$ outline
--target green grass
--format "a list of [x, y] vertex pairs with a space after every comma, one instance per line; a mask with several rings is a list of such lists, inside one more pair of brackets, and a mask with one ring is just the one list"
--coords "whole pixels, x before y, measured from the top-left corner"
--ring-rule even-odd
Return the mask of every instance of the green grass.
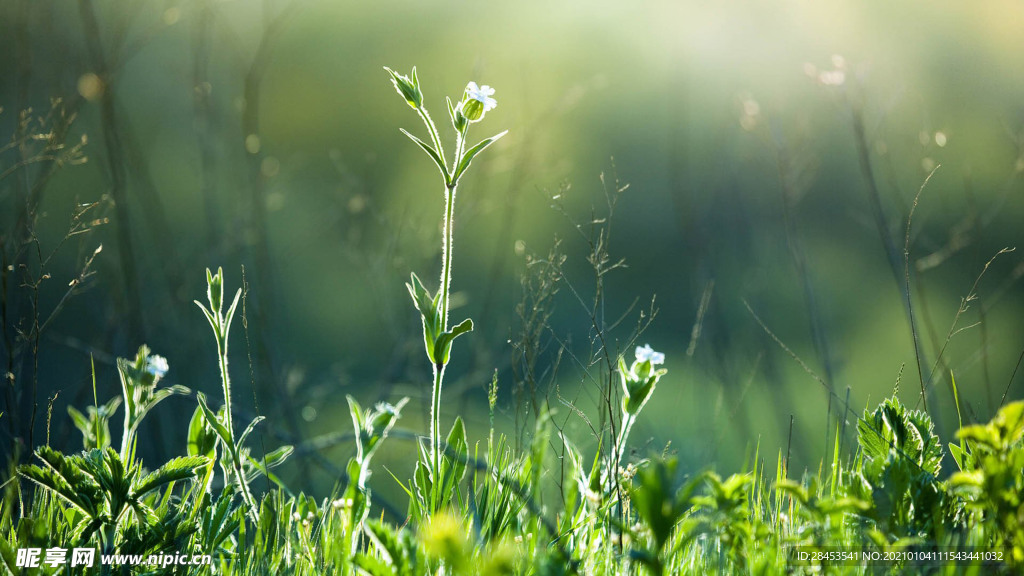
[[[199, 392], [181, 455], [166, 462], [143, 462], [136, 452], [144, 419], [169, 395], [192, 393], [182, 386], [160, 386], [168, 364], [143, 345], [134, 358], [117, 360], [122, 395], [100, 403], [93, 376], [93, 405], [68, 411], [82, 437], [83, 451], [68, 455], [43, 444], [34, 448], [34, 460], [8, 471], [0, 504], [0, 567], [7, 574], [444, 575], [477, 574], [868, 574], [913, 573], [963, 574], [1022, 573], [1024, 565], [1024, 401], [1004, 404], [989, 423], [961, 426], [954, 439], [940, 440], [928, 412], [905, 408], [895, 394], [859, 416], [846, 408], [841, 420], [856, 424], [857, 443], [844, 449], [838, 429], [829, 459], [796, 478], [788, 468], [788, 455], [754, 452], [744, 470], [724, 473], [708, 469], [685, 476], [671, 453], [629, 457], [629, 434], [667, 370], [656, 368], [665, 358], [645, 345], [631, 364], [610, 351], [601, 314], [603, 277], [623, 264], [608, 255], [606, 220], [594, 217], [587, 242], [597, 290], [591, 303], [572, 290], [589, 314], [602, 381], [603, 411], [594, 432], [598, 447], [584, 450], [588, 438], [569, 438], [546, 402], [532, 398], [533, 430], [521, 441], [495, 433], [496, 375], [489, 391], [490, 429], [486, 438], [471, 438], [459, 415], [444, 436], [441, 429], [442, 383], [455, 338], [472, 330], [472, 320], [448, 324], [456, 187], [474, 157], [505, 132], [467, 148], [466, 131], [493, 106], [485, 88], [472, 87], [447, 109], [457, 138], [450, 166], [437, 130], [425, 109], [415, 69], [410, 78], [388, 70], [399, 94], [424, 122], [430, 142], [408, 134], [439, 168], [445, 193], [442, 279], [434, 296], [414, 273], [408, 290], [422, 321], [424, 350], [433, 370], [429, 432], [421, 440], [412, 478], [387, 477], [374, 468], [373, 457], [400, 420], [407, 399], [366, 408], [348, 397], [355, 448], [335, 493], [316, 496], [293, 492], [272, 471], [291, 456], [291, 446], [258, 451], [246, 442], [263, 418], [258, 416], [243, 428], [235, 427], [227, 341], [242, 290], [227, 305], [224, 274], [207, 272], [207, 304], [198, 303], [213, 332], [223, 397], [219, 407]], [[555, 249], [524, 284], [522, 367], [532, 394], [539, 370], [531, 350], [547, 324], [546, 306], [559, 283], [561, 258]], [[139, 556], [210, 555], [211, 565], [116, 566], [19, 567], [26, 549], [96, 549], [99, 555]], [[922, 565], [904, 561], [803, 561], [799, 555], [818, 552], [919, 556], [971, 552], [994, 555], [995, 560], [936, 561]], [[404, 515], [385, 521], [368, 481], [373, 471], [402, 487], [408, 504]], [[116, 446], [109, 425], [120, 409], [124, 421], [120, 443]], [[629, 340], [634, 341], [654, 316], [653, 305]], [[615, 184], [607, 199], [610, 211], [624, 187]], [[275, 488], [260, 494], [254, 481], [262, 476]], [[954, 461], [957, 471], [943, 477], [943, 459]]]
[[[669, 574], [713, 572], [751, 574], [813, 573], [811, 566], [794, 562], [792, 548], [888, 552], [954, 548], [999, 551], [1002, 561], [995, 563], [937, 563], [931, 573], [1018, 573], [1024, 563], [1024, 503], [1024, 401], [1005, 405], [989, 424], [961, 427], [955, 442], [942, 444], [925, 413], [906, 409], [894, 396], [858, 418], [858, 444], [852, 456], [839, 454], [838, 435], [832, 458], [801, 478], [787, 479], [782, 453], [766, 462], [755, 452], [748, 470], [725, 477], [709, 470], [685, 479], [674, 456], [656, 456], [619, 467], [602, 455], [583, 454], [565, 437], [552, 443], [552, 420], [541, 417], [529, 448], [518, 453], [498, 434], [477, 457], [467, 457], [463, 430], [456, 423], [442, 456], [452, 495], [439, 510], [428, 511], [410, 489], [409, 522], [385, 522], [368, 517], [373, 497], [366, 483], [373, 453], [399, 418], [401, 406], [381, 405], [366, 411], [350, 400], [358, 451], [348, 465], [349, 480], [344, 489], [326, 499], [291, 493], [283, 486], [259, 498], [250, 514], [223, 437], [212, 434], [196, 419], [184, 455], [156, 467], [122, 455], [110, 446], [109, 408], [91, 409], [79, 424], [87, 451], [67, 455], [46, 447], [36, 449], [37, 464], [21, 466], [5, 486], [0, 517], [0, 563], [7, 573], [298, 574]], [[26, 570], [16, 567], [17, 548], [95, 548], [106, 554], [211, 554], [213, 567], [171, 567], [123, 572]], [[835, 564], [823, 566], [826, 574], [920, 573], [923, 567], [885, 563], [873, 566]], [[119, 362], [125, 382], [131, 382], [134, 368], [147, 365], [147, 349], [133, 361]], [[940, 479], [941, 460], [952, 456], [959, 471]], [[246, 479], [265, 471], [255, 459], [242, 468]], [[158, 381], [137, 397], [161, 397]], [[549, 447], [562, 444], [566, 460], [557, 462]], [[226, 482], [215, 490], [211, 477], [224, 475]], [[549, 487], [560, 497], [543, 499]]]

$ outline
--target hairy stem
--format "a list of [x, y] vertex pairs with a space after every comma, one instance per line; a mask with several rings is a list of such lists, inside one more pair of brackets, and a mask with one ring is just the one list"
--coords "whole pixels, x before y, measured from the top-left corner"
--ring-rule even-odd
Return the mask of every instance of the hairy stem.
[[448, 327], [448, 318], [450, 294], [450, 286], [452, 266], [453, 242], [453, 223], [454, 204], [456, 192], [456, 187], [454, 184], [446, 188], [445, 197], [446, 202], [443, 235], [442, 257], [443, 261], [440, 283], [441, 296], [440, 301], [441, 311], [442, 331], [446, 331]]
[[[445, 195], [446, 204], [444, 220], [442, 255], [443, 262], [440, 283], [441, 331], [447, 331], [453, 246], [453, 218], [456, 187], [454, 183], [446, 186]], [[431, 403], [431, 417], [430, 429], [432, 460], [435, 472], [439, 471], [440, 456], [440, 397], [446, 363], [439, 357], [434, 364], [434, 379]]]
[[[443, 146], [442, 146], [439, 134], [429, 114], [423, 107], [417, 109], [417, 112], [423, 121], [427, 128], [436, 151], [440, 157], [443, 164], [446, 164]], [[456, 163], [459, 157], [457, 153], [456, 158]]]
[[224, 419], [224, 424], [233, 439], [234, 435], [232, 420], [230, 382], [228, 367], [227, 348], [226, 335], [221, 335], [217, 340], [219, 367], [222, 380], [222, 385], [224, 397], [224, 408], [225, 412]]
[[431, 449], [431, 463], [436, 483], [439, 472], [440, 456], [440, 398], [445, 366], [439, 363], [435, 363], [433, 367], [434, 373], [434, 379], [431, 402], [430, 425]]

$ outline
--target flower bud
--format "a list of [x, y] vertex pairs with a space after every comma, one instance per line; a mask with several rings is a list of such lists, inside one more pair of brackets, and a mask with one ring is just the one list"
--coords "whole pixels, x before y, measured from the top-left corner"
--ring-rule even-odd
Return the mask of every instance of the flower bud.
[[422, 105], [423, 97], [420, 89], [415, 66], [412, 71], [411, 78], [397, 73], [389, 68], [385, 67], [385, 70], [391, 75], [393, 83], [397, 91], [413, 109], [419, 109]]
[[462, 100], [456, 110], [457, 113], [461, 113], [469, 122], [477, 122], [483, 118], [485, 113], [496, 107], [497, 103], [495, 99], [490, 97], [495, 93], [494, 89], [486, 85], [479, 88], [475, 82], [470, 82], [467, 86]]
[[223, 273], [220, 267], [216, 274], [212, 274], [209, 268], [207, 268], [208, 294], [208, 300], [211, 307], [210, 311], [216, 316], [220, 314], [223, 300]]
[[629, 415], [635, 415], [639, 412], [650, 397], [658, 381], [667, 371], [663, 369], [654, 369], [654, 365], [664, 363], [664, 354], [652, 351], [649, 346], [636, 349], [636, 359], [628, 369], [625, 361], [621, 356], [618, 361], [618, 365], [623, 392], [623, 411]]
[[479, 121], [484, 116], [484, 107], [483, 103], [475, 99], [470, 99], [461, 103], [457, 112], [461, 112], [462, 115], [471, 122]]

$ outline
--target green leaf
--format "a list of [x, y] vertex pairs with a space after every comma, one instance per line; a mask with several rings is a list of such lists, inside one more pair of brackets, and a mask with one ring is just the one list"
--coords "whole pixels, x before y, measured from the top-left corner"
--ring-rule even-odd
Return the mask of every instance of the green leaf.
[[226, 341], [230, 326], [242, 293], [241, 287], [236, 292], [232, 303], [224, 319], [223, 339]]
[[466, 151], [460, 161], [452, 179], [453, 182], [458, 182], [462, 175], [468, 168], [476, 155], [508, 133], [506, 130], [492, 137], [485, 139]]
[[19, 475], [49, 490], [70, 503], [91, 518], [98, 517], [102, 499], [101, 488], [93, 476], [86, 473], [89, 463], [83, 458], [76, 456], [67, 456], [46, 446], [43, 446], [36, 450], [36, 456], [47, 466], [25, 465], [18, 468]]
[[790, 496], [801, 504], [806, 506], [810, 500], [810, 495], [806, 487], [804, 487], [801, 483], [791, 480], [784, 480], [776, 485], [776, 489]]
[[348, 403], [350, 415], [352, 420], [354, 430], [357, 437], [357, 441], [364, 428], [364, 415], [361, 406], [355, 398], [350, 395], [346, 395], [346, 399]]
[[244, 445], [246, 439], [251, 433], [259, 423], [265, 420], [265, 416], [260, 415], [255, 417], [246, 428], [242, 433], [237, 441], [237, 445]]
[[[247, 455], [246, 460], [254, 469], [265, 476], [287, 494], [291, 496], [291, 492], [285, 484], [279, 477], [272, 473], [269, 469], [281, 464], [288, 455], [293, 451], [293, 447], [289, 445], [278, 449], [266, 455], [266, 466], [264, 466], [264, 462]], [[284, 455], [275, 454], [280, 452]]]
[[436, 165], [444, 178], [446, 186], [451, 182], [447, 167], [445, 165], [438, 152], [431, 146], [419, 138], [405, 130], [400, 128], [400, 131], [408, 137], [429, 155]]
[[91, 425], [88, 419], [78, 410], [72, 406], [68, 406], [68, 412], [72, 419], [75, 425], [84, 435], [88, 437], [91, 431]]
[[353, 559], [353, 564], [361, 574], [368, 576], [394, 576], [400, 573], [391, 569], [382, 559], [375, 558], [364, 553], [357, 553]]
[[51, 468], [46, 468], [35, 465], [23, 465], [18, 468], [18, 474], [38, 485], [51, 491], [88, 515], [92, 515], [94, 511], [90, 511], [90, 504], [80, 500], [78, 492], [62, 477]]
[[208, 321], [211, 327], [218, 336], [219, 339], [220, 329], [218, 323], [213, 314], [201, 303], [197, 300], [194, 300], [194, 303], [201, 309]]
[[205, 396], [202, 392], [198, 392], [197, 397], [199, 405], [205, 417], [207, 422], [214, 430], [221, 439], [225, 446], [230, 452], [234, 452], [235, 446], [233, 439], [230, 433], [227, 429], [210, 409], [207, 404]]
[[438, 363], [444, 365], [448, 363], [450, 354], [451, 344], [454, 339], [460, 335], [473, 331], [473, 323], [471, 319], [467, 319], [462, 322], [450, 330], [442, 333], [437, 338], [434, 348], [434, 360]]
[[963, 451], [959, 445], [953, 443], [949, 443], [948, 448], [950, 452], [960, 471], [963, 471]]
[[201, 455], [213, 458], [216, 453], [216, 445], [217, 435], [213, 428], [207, 423], [201, 406], [197, 405], [195, 409], [189, 425], [187, 451], [188, 455], [193, 456]]
[[451, 122], [454, 129], [460, 134], [464, 134], [465, 130], [468, 125], [468, 120], [452, 102], [450, 98], [446, 97], [447, 106]]
[[449, 433], [446, 440], [446, 446], [443, 456], [444, 461], [452, 473], [452, 478], [456, 484], [464, 478], [468, 459], [468, 446], [464, 424], [461, 416], [457, 416]]
[[266, 454], [263, 460], [265, 461], [268, 468], [273, 468], [282, 464], [289, 458], [294, 451], [294, 446], [290, 445], [284, 445]]
[[417, 309], [421, 314], [425, 351], [432, 364], [436, 364], [435, 345], [440, 328], [441, 319], [437, 307], [437, 297], [432, 297], [416, 275], [411, 273], [411, 282], [406, 285]]

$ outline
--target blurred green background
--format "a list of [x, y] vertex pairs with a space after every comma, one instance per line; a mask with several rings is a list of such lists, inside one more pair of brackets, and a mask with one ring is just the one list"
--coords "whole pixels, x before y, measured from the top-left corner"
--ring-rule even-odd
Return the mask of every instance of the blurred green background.
[[[911, 292], [930, 406], [947, 440], [958, 423], [948, 372], [957, 378], [965, 420], [988, 420], [1003, 395], [1020, 398], [1024, 377], [1010, 381], [1024, 342], [1021, 254], [1003, 254], [987, 269], [941, 357], [955, 314], [988, 260], [1000, 249], [1017, 245], [1024, 215], [1024, 7], [1018, 2], [553, 2], [114, 1], [49, 2], [6, 0], [0, 6], [0, 138], [18, 140], [20, 109], [45, 116], [54, 97], [76, 118], [65, 137], [71, 145], [87, 134], [86, 163], [25, 162], [40, 140], [0, 152], [0, 222], [5, 261], [3, 357], [9, 372], [4, 446], [44, 440], [73, 449], [79, 443], [65, 406], [91, 404], [90, 354], [95, 358], [100, 401], [120, 392], [113, 361], [145, 343], [171, 362], [167, 380], [220, 396], [212, 335], [192, 300], [204, 298], [204, 267], [224, 266], [230, 291], [248, 280], [247, 333], [238, 321], [231, 341], [237, 406], [268, 415], [261, 439], [268, 448], [287, 441], [302, 446], [284, 476], [298, 488], [331, 487], [352, 446], [328, 435], [349, 430], [344, 395], [372, 400], [413, 397], [399, 427], [423, 434], [431, 377], [404, 282], [412, 270], [436, 287], [443, 202], [434, 168], [397, 128], [424, 134], [418, 120], [395, 93], [382, 66], [418, 71], [434, 119], [444, 120], [444, 96], [459, 97], [468, 80], [495, 87], [499, 106], [471, 130], [471, 140], [510, 130], [476, 165], [458, 194], [454, 283], [459, 316], [474, 317], [478, 330], [456, 347], [445, 390], [445, 424], [461, 412], [477, 441], [488, 434], [486, 387], [497, 369], [500, 394], [495, 427], [519, 438], [532, 420], [517, 307], [529, 258], [545, 258], [556, 239], [568, 259], [535, 360], [539, 391], [580, 444], [595, 446], [604, 372], [586, 305], [596, 294], [587, 238], [610, 225], [609, 256], [627, 263], [604, 276], [600, 319], [609, 327], [607, 345], [612, 356], [648, 342], [666, 354], [668, 371], [632, 435], [638, 454], [671, 446], [693, 470], [707, 466], [736, 470], [757, 444], [769, 461], [790, 450], [791, 470], [814, 469], [835, 435], [848, 396], [850, 419], [892, 392], [902, 367], [901, 398], [914, 405], [921, 385], [902, 292], [905, 222], [921, 182], [939, 164], [917, 207], [910, 237]], [[154, 457], [180, 452], [194, 399], [171, 398], [146, 423]], [[380, 458], [400, 479], [409, 477], [411, 442], [391, 444]], [[61, 243], [76, 205], [95, 202], [88, 231]], [[43, 317], [60, 305], [59, 315], [39, 333], [38, 370], [32, 352], [35, 297]], [[87, 256], [102, 243], [91, 276], [62, 301]], [[765, 332], [743, 302], [823, 381], [819, 383]], [[657, 317], [635, 343], [633, 329], [656, 295]], [[607, 195], [617, 181], [628, 185], [607, 222]], [[395, 483], [381, 470], [375, 482], [389, 492]], [[888, 258], [877, 218], [893, 243]], [[37, 292], [24, 284], [49, 273]], [[35, 226], [17, 227], [28, 209]]]

